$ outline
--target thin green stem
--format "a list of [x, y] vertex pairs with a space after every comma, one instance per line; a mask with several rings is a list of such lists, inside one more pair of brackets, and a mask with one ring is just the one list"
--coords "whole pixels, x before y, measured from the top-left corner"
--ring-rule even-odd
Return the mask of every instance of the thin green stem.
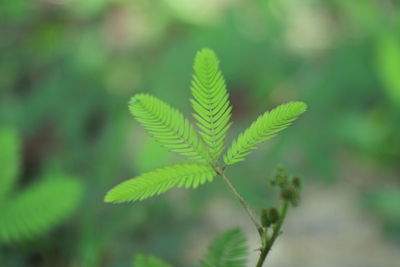
[[273, 232], [271, 238], [266, 242], [265, 246], [262, 247], [259, 259], [256, 265], [256, 267], [262, 267], [262, 266], [276, 239], [279, 235], [281, 232], [281, 228], [283, 224], [289, 205], [288, 201], [284, 201], [280, 215], [279, 221], [277, 222], [273, 228]]
[[261, 238], [262, 238], [263, 234], [264, 231], [262, 227], [258, 222], [253, 212], [248, 204], [238, 192], [231, 182], [230, 181], [225, 175], [223, 171], [218, 172], [218, 173], [226, 184], [235, 197], [237, 198], [247, 213], [257, 230]]

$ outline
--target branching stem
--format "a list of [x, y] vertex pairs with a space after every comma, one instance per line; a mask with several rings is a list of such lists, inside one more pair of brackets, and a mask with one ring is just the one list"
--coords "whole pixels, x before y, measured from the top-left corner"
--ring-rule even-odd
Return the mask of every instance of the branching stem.
[[280, 234], [281, 232], [281, 228], [285, 218], [288, 208], [289, 204], [287, 201], [283, 201], [282, 209], [280, 215], [279, 221], [274, 225], [272, 235], [261, 249], [261, 251], [256, 267], [261, 267], [263, 264], [274, 243], [276, 239]]
[[264, 231], [262, 227], [258, 222], [253, 212], [248, 204], [238, 192], [231, 182], [230, 181], [225, 175], [223, 171], [219, 171], [221, 172], [218, 172], [221, 177], [235, 197], [237, 198], [245, 210], [256, 228], [261, 238], [262, 238], [263, 234]]
[[222, 178], [225, 183], [233, 194], [239, 201], [247, 213], [253, 223], [259, 234], [261, 238], [263, 244], [260, 250], [260, 255], [256, 265], [256, 267], [262, 267], [263, 264], [275, 241], [281, 232], [281, 228], [285, 219], [286, 215], [289, 205], [288, 201], [284, 200], [282, 205], [278, 222], [272, 227], [272, 234], [270, 238], [268, 238], [266, 242], [263, 242], [264, 238], [264, 230], [262, 226], [258, 222], [252, 210], [248, 204], [244, 199], [238, 192], [234, 186], [226, 176], [223, 170], [216, 171]]

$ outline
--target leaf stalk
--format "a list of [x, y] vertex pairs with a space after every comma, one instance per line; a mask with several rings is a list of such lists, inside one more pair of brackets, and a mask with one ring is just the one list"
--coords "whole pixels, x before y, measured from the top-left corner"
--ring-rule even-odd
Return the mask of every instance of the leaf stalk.
[[262, 238], [264, 231], [263, 227], [259, 224], [254, 214], [254, 213], [248, 204], [244, 199], [238, 192], [234, 186], [226, 176], [223, 171], [218, 171], [216, 172], [220, 175], [227, 186], [233, 194], [239, 201], [247, 213], [258, 232], [260, 236], [260, 238]]

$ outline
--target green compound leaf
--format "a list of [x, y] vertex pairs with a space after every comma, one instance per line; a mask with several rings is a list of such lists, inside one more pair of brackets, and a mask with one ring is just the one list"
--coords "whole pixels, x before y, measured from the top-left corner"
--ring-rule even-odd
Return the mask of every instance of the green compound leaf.
[[194, 72], [191, 89], [193, 97], [191, 100], [192, 106], [195, 112], [193, 116], [197, 121], [197, 125], [200, 130], [200, 134], [208, 147], [213, 161], [217, 159], [223, 150], [226, 133], [232, 123], [229, 123], [232, 108], [229, 101], [229, 96], [227, 92], [224, 79], [219, 68], [219, 61], [214, 51], [207, 49], [203, 49], [197, 53], [194, 64]]
[[116, 186], [108, 192], [105, 198], [105, 202], [112, 202], [117, 203], [141, 200], [150, 197], [154, 195], [158, 195], [174, 187], [196, 188], [201, 184], [203, 184], [208, 181], [212, 182], [215, 172], [209, 165], [190, 163], [185, 163], [183, 164], [178, 164], [157, 169], [153, 171], [142, 174], [135, 178], [126, 181]]
[[15, 184], [19, 171], [20, 143], [19, 139], [17, 135], [13, 130], [4, 128], [5, 129], [0, 129], [0, 203], [5, 199], [12, 190]]
[[133, 267], [170, 267], [172, 266], [166, 263], [154, 256], [153, 255], [137, 254], [134, 258], [134, 260]]
[[244, 267], [246, 264], [246, 259], [248, 251], [246, 243], [246, 238], [244, 234], [238, 229], [234, 229], [224, 233], [215, 240], [210, 246], [207, 253], [201, 263], [201, 267]]
[[256, 145], [273, 137], [286, 128], [301, 114], [305, 111], [307, 107], [305, 103], [301, 102], [289, 102], [289, 103], [281, 105], [274, 109], [270, 112], [266, 112], [262, 115], [258, 117], [256, 121], [252, 123], [250, 127], [240, 134], [237, 139], [233, 141], [230, 148], [224, 156], [224, 161], [227, 165], [231, 165], [237, 162], [244, 161], [246, 156], [252, 152], [252, 150], [257, 149]]
[[66, 178], [58, 178], [56, 179], [46, 179], [20, 193], [16, 194], [14, 198], [9, 199], [0, 206], [0, 238], [5, 241], [19, 241], [32, 238], [49, 230], [65, 219], [77, 206], [80, 200], [82, 193], [82, 185], [78, 180]]
[[137, 94], [131, 99], [129, 107], [132, 114], [144, 127], [150, 134], [164, 146], [170, 150], [191, 158], [193, 160], [204, 162], [209, 161], [207, 149], [206, 147], [196, 133], [193, 127], [185, 117], [181, 113], [164, 102], [148, 94]]

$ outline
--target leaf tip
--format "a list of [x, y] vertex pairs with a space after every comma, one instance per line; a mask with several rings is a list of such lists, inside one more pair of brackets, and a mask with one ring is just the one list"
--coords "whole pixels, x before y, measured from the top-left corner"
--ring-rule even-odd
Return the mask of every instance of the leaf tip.
[[290, 105], [291, 103], [293, 108], [294, 106], [294, 108], [298, 114], [302, 114], [303, 113], [308, 109], [308, 105], [306, 103], [299, 101], [295, 101], [297, 102], [290, 102]]
[[218, 59], [216, 54], [215, 51], [209, 48], [205, 47], [206, 48], [203, 48], [196, 53], [195, 60], [195, 65], [200, 64], [202, 62], [210, 60], [212, 62], [218, 62]]
[[205, 47], [201, 49], [198, 51], [198, 54], [215, 54], [214, 50], [211, 49], [207, 47]]
[[298, 102], [300, 106], [303, 111], [303, 112], [307, 110], [308, 109], [308, 105], [306, 103], [302, 102]]
[[104, 198], [104, 202], [107, 203], [113, 203], [115, 202], [115, 198], [113, 197], [112, 190], [111, 190], [107, 192]]

